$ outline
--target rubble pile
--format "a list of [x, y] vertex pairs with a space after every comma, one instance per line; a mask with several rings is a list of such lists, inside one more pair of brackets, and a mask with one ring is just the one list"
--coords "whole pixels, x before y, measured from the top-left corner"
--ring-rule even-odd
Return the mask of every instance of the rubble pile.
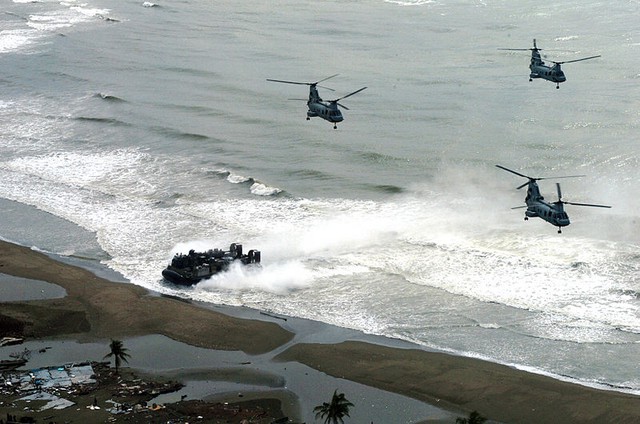
[[69, 364], [57, 367], [49, 367], [23, 371], [18, 370], [4, 371], [0, 376], [0, 393], [4, 396], [28, 396], [37, 393], [45, 392], [53, 396], [72, 396], [77, 394], [80, 389], [85, 393], [87, 389], [93, 390], [97, 384], [94, 374], [93, 368], [91, 363], [84, 363], [80, 364]]

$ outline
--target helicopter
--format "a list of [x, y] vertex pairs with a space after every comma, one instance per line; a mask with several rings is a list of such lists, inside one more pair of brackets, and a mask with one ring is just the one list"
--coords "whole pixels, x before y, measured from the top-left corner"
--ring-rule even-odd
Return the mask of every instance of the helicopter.
[[[359, 93], [368, 87], [363, 87], [353, 92], [334, 100], [325, 101], [319, 96], [317, 88], [319, 83], [339, 75], [338, 73], [315, 82], [302, 82], [290, 81], [271, 79], [267, 79], [267, 81], [273, 82], [302, 85], [306, 85], [310, 86], [309, 97], [307, 101], [308, 110], [306, 119], [309, 121], [311, 117], [319, 117], [334, 124], [334, 129], [337, 129], [337, 123], [343, 121], [343, 116], [338, 106], [348, 110], [350, 109], [338, 102], [357, 93]], [[333, 91], [331, 88], [319, 86], [328, 90]], [[293, 100], [307, 100], [305, 99], [290, 99]]]
[[566, 81], [566, 77], [561, 68], [562, 64], [587, 60], [601, 57], [601, 55], [597, 55], [573, 60], [559, 62], [553, 61], [549, 61], [555, 65], [550, 66], [544, 63], [539, 52], [543, 49], [537, 48], [536, 39], [533, 39], [533, 48], [525, 49], [516, 49], [504, 48], [498, 50], [521, 51], [531, 51], [531, 61], [529, 66], [531, 71], [529, 81], [531, 82], [535, 78], [541, 78], [556, 83], [556, 88], [559, 89], [559, 84]]
[[[524, 219], [525, 221], [532, 217], [539, 217], [553, 225], [558, 227], [558, 233], [562, 233], [562, 227], [569, 226], [570, 222], [568, 215], [564, 210], [564, 204], [580, 206], [607, 208], [611, 208], [611, 206], [595, 204], [578, 203], [563, 201], [560, 184], [556, 182], [558, 200], [552, 203], [545, 201], [540, 192], [537, 181], [545, 179], [549, 179], [552, 177], [543, 178], [533, 178], [500, 165], [495, 166], [499, 168], [529, 180], [516, 188], [519, 189], [528, 185], [527, 194], [525, 200], [526, 206], [519, 206], [511, 209], [527, 208]], [[552, 178], [565, 178], [584, 177], [584, 175], [575, 175], [571, 176], [561, 176]]]

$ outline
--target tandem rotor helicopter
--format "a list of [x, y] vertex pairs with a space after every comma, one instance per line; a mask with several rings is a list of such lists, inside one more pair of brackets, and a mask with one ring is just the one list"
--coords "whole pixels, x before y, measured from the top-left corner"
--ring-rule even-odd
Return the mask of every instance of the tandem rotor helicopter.
[[[308, 120], [312, 117], [319, 117], [334, 124], [334, 129], [337, 129], [337, 123], [343, 121], [343, 116], [338, 106], [348, 110], [350, 109], [338, 102], [357, 93], [359, 93], [368, 87], [363, 87], [353, 92], [334, 100], [325, 101], [319, 96], [316, 85], [340, 74], [336, 74], [315, 82], [301, 82], [270, 79], [266, 81], [309, 86], [309, 97], [307, 101], [308, 110], [306, 119]], [[333, 91], [335, 91], [327, 87], [321, 87]], [[304, 99], [290, 99], [293, 100], [306, 100]]]
[[611, 208], [611, 206], [595, 204], [578, 203], [563, 201], [559, 182], [556, 184], [558, 197], [557, 201], [552, 203], [545, 201], [539, 190], [537, 183], [539, 180], [555, 178], [565, 178], [582, 177], [585, 175], [580, 175], [540, 178], [536, 178], [530, 177], [500, 165], [495, 166], [499, 168], [529, 180], [516, 188], [519, 189], [528, 185], [527, 194], [525, 200], [526, 206], [519, 206], [511, 209], [527, 208], [524, 219], [526, 220], [530, 217], [539, 217], [553, 225], [558, 227], [558, 233], [562, 233], [561, 228], [570, 224], [570, 220], [564, 209], [564, 204], [593, 207], [607, 208]]
[[539, 52], [543, 49], [537, 48], [536, 39], [533, 39], [533, 48], [525, 49], [519, 49], [503, 48], [498, 50], [521, 51], [531, 51], [531, 61], [529, 66], [531, 71], [529, 81], [531, 82], [535, 78], [541, 78], [556, 83], [556, 88], [559, 89], [559, 84], [566, 81], [566, 77], [561, 68], [562, 64], [582, 61], [601, 57], [601, 55], [597, 55], [573, 60], [559, 62], [549, 61], [555, 65], [551, 66], [544, 63]]

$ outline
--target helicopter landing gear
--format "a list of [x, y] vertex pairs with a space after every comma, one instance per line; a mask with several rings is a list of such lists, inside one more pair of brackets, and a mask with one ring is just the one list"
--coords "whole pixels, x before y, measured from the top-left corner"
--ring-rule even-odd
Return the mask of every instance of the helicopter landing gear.
[[336, 129], [337, 129], [337, 124], [334, 124], [333, 128]]
[[557, 83], [556, 89], [557, 89], [561, 88], [559, 87], [559, 83]]
[[534, 80], [531, 78], [530, 77], [529, 82], [532, 82]]
[[526, 216], [524, 218], [525, 221], [528, 221], [529, 218]]
[[559, 234], [563, 233], [562, 232], [561, 228], [559, 226], [558, 233]]
[[310, 117], [307, 116], [306, 119], [308, 122], [310, 119]]

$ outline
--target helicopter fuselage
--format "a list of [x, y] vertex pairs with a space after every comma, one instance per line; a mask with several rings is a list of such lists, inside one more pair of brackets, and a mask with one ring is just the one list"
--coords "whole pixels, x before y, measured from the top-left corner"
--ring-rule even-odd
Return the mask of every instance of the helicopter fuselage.
[[334, 100], [324, 101], [320, 96], [317, 89], [317, 84], [321, 82], [334, 77], [339, 74], [336, 74], [315, 82], [303, 82], [282, 80], [270, 79], [266, 79], [268, 81], [291, 84], [304, 85], [309, 85], [309, 96], [307, 102], [308, 111], [307, 112], [307, 120], [313, 117], [319, 117], [333, 124], [333, 128], [337, 130], [337, 123], [342, 122], [344, 118], [338, 106], [348, 110], [347, 107], [339, 103], [339, 101], [358, 93], [367, 88], [368, 87], [363, 87], [355, 91]]
[[544, 198], [540, 193], [539, 188], [536, 182], [532, 180], [529, 184], [525, 201], [527, 208], [524, 219], [538, 217], [548, 222], [557, 227], [564, 227], [570, 225], [570, 221], [568, 216], [563, 207], [563, 203], [550, 203], [544, 200]]
[[[546, 201], [540, 192], [538, 185], [536, 181], [549, 178], [534, 178], [500, 165], [495, 166], [499, 168], [529, 180], [516, 188], [520, 189], [527, 186], [527, 194], [525, 198], [526, 209], [525, 214], [525, 220], [531, 217], [538, 217], [550, 223], [558, 228], [558, 233], [562, 233], [561, 228], [570, 225], [570, 221], [568, 216], [564, 209], [564, 204], [593, 207], [610, 208], [610, 206], [605, 205], [581, 203], [563, 201], [560, 184], [556, 182], [558, 200], [552, 203]], [[582, 177], [585, 175], [573, 175], [569, 176], [559, 176], [553, 178], [569, 178]], [[512, 208], [513, 209], [524, 208], [521, 206]]]
[[307, 119], [314, 117], [319, 117], [330, 122], [335, 124], [344, 120], [341, 112], [338, 107], [336, 102], [325, 102], [320, 97], [315, 86], [311, 86], [310, 89], [309, 98], [307, 102], [308, 109], [307, 114]]
[[536, 40], [534, 38], [533, 43], [533, 48], [525, 49], [513, 49], [509, 48], [500, 50], [531, 50], [530, 73], [529, 81], [540, 78], [556, 83], [556, 88], [559, 88], [559, 84], [566, 81], [566, 77], [561, 67], [562, 64], [576, 62], [593, 59], [601, 56], [599, 55], [591, 56], [577, 59], [559, 62], [555, 61], [549, 61], [554, 65], [547, 65], [542, 59], [540, 52], [541, 49], [537, 48]]
[[540, 78], [554, 82], [558, 84], [566, 81], [566, 77], [559, 63], [554, 63], [553, 66], [548, 65], [542, 60], [538, 49], [532, 50], [532, 55], [530, 65], [530, 81], [535, 78]]

